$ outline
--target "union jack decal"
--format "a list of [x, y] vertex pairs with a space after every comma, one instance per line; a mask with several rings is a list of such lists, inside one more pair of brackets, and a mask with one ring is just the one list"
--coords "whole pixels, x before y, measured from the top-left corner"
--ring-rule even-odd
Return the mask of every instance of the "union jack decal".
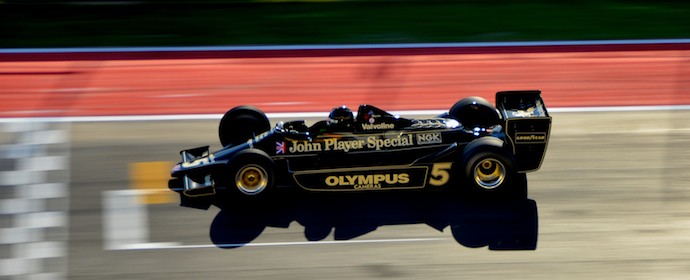
[[276, 142], [276, 154], [285, 154], [286, 150], [286, 146], [284, 142]]

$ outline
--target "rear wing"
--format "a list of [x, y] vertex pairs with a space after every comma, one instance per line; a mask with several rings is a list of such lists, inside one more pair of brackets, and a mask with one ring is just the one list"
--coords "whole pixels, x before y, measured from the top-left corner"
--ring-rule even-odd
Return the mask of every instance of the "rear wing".
[[549, 140], [551, 124], [551, 118], [541, 96], [541, 91], [537, 90], [526, 90], [524, 91], [504, 91], [496, 93], [496, 107], [505, 121], [504, 126], [507, 140], [512, 147], [515, 155], [515, 159], [518, 171], [523, 172], [535, 171], [539, 169], [543, 161]]

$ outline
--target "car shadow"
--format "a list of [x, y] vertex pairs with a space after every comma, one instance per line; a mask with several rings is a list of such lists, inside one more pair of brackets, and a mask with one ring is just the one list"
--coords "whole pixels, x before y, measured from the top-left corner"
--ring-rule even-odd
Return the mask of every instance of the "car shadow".
[[442, 231], [449, 226], [454, 239], [461, 245], [473, 248], [488, 246], [489, 250], [536, 250], [538, 231], [537, 205], [535, 201], [528, 199], [495, 201], [467, 200], [452, 192], [381, 192], [359, 193], [308, 193], [296, 191], [278, 190], [269, 197], [264, 197], [261, 201], [251, 200], [233, 201], [232, 203], [216, 204], [221, 210], [215, 218], [210, 229], [211, 240], [218, 248], [238, 248], [250, 243], [261, 234], [266, 227], [287, 228], [294, 220], [304, 227], [304, 235], [308, 241], [318, 241], [326, 238], [333, 232], [334, 240], [349, 240], [374, 231], [380, 226], [414, 224], [426, 224], [435, 229]]

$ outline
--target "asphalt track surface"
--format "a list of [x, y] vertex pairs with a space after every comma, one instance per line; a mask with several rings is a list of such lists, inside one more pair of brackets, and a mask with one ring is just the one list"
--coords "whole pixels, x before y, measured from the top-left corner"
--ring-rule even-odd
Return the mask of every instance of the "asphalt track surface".
[[[111, 250], [104, 247], [102, 194], [107, 191], [127, 189], [129, 184], [127, 165], [132, 162], [176, 160], [178, 150], [208, 144], [216, 148], [216, 121], [80, 123], [71, 125], [71, 199], [69, 241], [69, 279], [109, 279], [122, 278], [145, 279], [367, 279], [390, 278], [413, 279], [554, 279], [680, 279], [690, 274], [690, 237], [688, 175], [690, 146], [687, 141], [690, 132], [689, 111], [554, 113], [553, 133], [544, 165], [540, 171], [529, 174], [529, 197], [536, 204], [471, 206], [451, 197], [416, 196], [376, 196], [302, 199], [286, 196], [272, 207], [262, 205], [256, 214], [247, 207], [212, 208], [207, 211], [179, 207], [175, 203], [148, 205], [148, 243]], [[454, 237], [453, 230], [466, 234], [497, 235], [532, 227], [530, 217], [538, 218], [536, 250], [489, 250], [482, 238]], [[434, 219], [459, 220], [439, 231], [428, 225], [439, 221]], [[500, 215], [527, 215], [516, 224], [505, 224]], [[467, 226], [472, 219], [489, 223], [488, 227]], [[248, 220], [269, 226], [262, 231], [252, 223], [244, 224]], [[318, 232], [327, 226], [326, 236], [318, 242]], [[236, 248], [222, 248], [236, 243], [249, 242]], [[316, 226], [316, 234], [304, 225]], [[419, 213], [432, 215], [420, 218]]]
[[[341, 198], [285, 195], [285, 199], [251, 212], [251, 205], [231, 205], [206, 211], [179, 207], [174, 203], [148, 204], [136, 203], [113, 210], [107, 199], [132, 197], [131, 163], [177, 161], [178, 150], [210, 144], [218, 149], [216, 120], [52, 123], [37, 126], [65, 132], [63, 146], [44, 149], [46, 153], [67, 153], [68, 204], [47, 201], [45, 207], [66, 211], [65, 232], [48, 232], [38, 238], [64, 240], [64, 251], [26, 246], [32, 242], [7, 245], [9, 237], [2, 237], [3, 260], [14, 255], [44, 256], [60, 260], [40, 261], [27, 272], [59, 270], [70, 279], [241, 279], [367, 279], [390, 278], [413, 279], [583, 279], [681, 279], [690, 275], [690, 207], [688, 203], [690, 110], [657, 110], [649, 111], [552, 113], [555, 121], [543, 169], [528, 175], [529, 200], [516, 205], [474, 204], [448, 195], [370, 195]], [[116, 114], [216, 113], [260, 95], [268, 112], [327, 111], [335, 101], [353, 106], [364, 101], [389, 110], [444, 109], [460, 97], [472, 94], [490, 98], [496, 90], [541, 88], [548, 106], [688, 105], [688, 55], [686, 50], [610, 51], [600, 52], [569, 52], [411, 56], [373, 56], [227, 60], [151, 60], [0, 62], [4, 117], [109, 115]], [[141, 225], [112, 231], [111, 223], [128, 225], [143, 212], [147, 218]], [[536, 241], [536, 250], [490, 250], [512, 245], [531, 244]], [[2, 261], [2, 274], [12, 276], [14, 262]], [[11, 146], [13, 135], [2, 134], [3, 145]], [[7, 224], [8, 207], [3, 204], [2, 226]], [[109, 213], [126, 213], [123, 219], [112, 218]], [[233, 102], [219, 102], [216, 97], [223, 96]], [[2, 184], [7, 184], [7, 173], [2, 173]], [[46, 179], [61, 178], [52, 172]], [[226, 75], [227, 71], [237, 71], [238, 75]], [[12, 168], [5, 160], [1, 167]]]

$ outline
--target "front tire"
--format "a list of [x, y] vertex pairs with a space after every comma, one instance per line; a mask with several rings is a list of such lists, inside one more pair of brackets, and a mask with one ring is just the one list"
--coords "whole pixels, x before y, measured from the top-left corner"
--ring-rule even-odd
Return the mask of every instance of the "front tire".
[[274, 164], [271, 158], [263, 151], [256, 149], [249, 149], [241, 152], [234, 156], [230, 161], [228, 174], [224, 174], [228, 191], [242, 197], [253, 198], [266, 196], [270, 192], [274, 185]]
[[221, 143], [224, 147], [230, 145], [237, 145], [242, 143], [257, 135], [270, 129], [270, 122], [264, 113], [256, 107], [250, 106], [238, 106], [226, 112], [219, 123], [219, 138]]

